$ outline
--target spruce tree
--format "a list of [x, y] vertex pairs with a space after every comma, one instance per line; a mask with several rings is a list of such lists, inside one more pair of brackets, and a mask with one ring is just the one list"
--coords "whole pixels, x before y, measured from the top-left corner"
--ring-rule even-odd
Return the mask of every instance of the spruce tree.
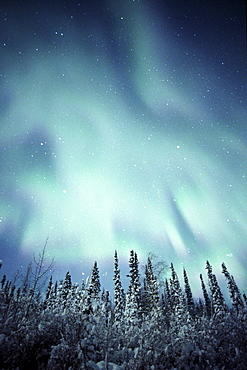
[[156, 309], [157, 309], [159, 301], [159, 292], [157, 279], [153, 272], [153, 268], [152, 263], [150, 258], [148, 258], [147, 263], [145, 266], [144, 290], [143, 299], [143, 307], [146, 312], [150, 312]]
[[234, 310], [238, 313], [244, 308], [244, 304], [242, 299], [241, 296], [240, 292], [236, 283], [233, 276], [229, 273], [224, 263], [222, 263], [222, 272], [224, 275], [227, 281], [228, 288], [231, 300]]
[[139, 263], [138, 258], [136, 253], [132, 250], [130, 253], [129, 266], [129, 274], [126, 276], [130, 277], [129, 288], [131, 288], [136, 297], [136, 299], [138, 303], [138, 309], [140, 305], [140, 284], [139, 277], [140, 277], [139, 273], [139, 269], [138, 267]]
[[99, 270], [97, 264], [97, 262], [95, 261], [89, 278], [89, 282], [86, 291], [84, 304], [83, 311], [85, 314], [89, 314], [89, 313], [97, 310], [99, 305], [100, 297], [100, 293], [101, 287], [100, 283]]
[[137, 256], [137, 255], [132, 249], [130, 253], [129, 266], [129, 273], [126, 277], [130, 277], [130, 280], [128, 289], [126, 297], [125, 318], [128, 324], [132, 325], [139, 324], [141, 303], [140, 288], [139, 275], [139, 271], [138, 266], [139, 262]]
[[6, 274], [4, 274], [2, 279], [0, 283], [1, 285], [1, 289], [3, 289], [6, 281], [7, 276], [6, 278]]
[[65, 302], [70, 291], [72, 286], [72, 282], [70, 273], [68, 271], [65, 276], [64, 282], [63, 283], [62, 292], [62, 296], [64, 300]]
[[207, 291], [205, 285], [202, 275], [201, 273], [200, 275], [201, 285], [203, 293], [203, 295], [205, 302], [205, 306], [206, 314], [209, 318], [211, 315], [212, 308], [211, 304], [211, 300], [210, 299]]
[[117, 251], [115, 251], [114, 258], [114, 274], [113, 278], [114, 284], [114, 317], [115, 325], [118, 326], [121, 322], [123, 319], [124, 307], [125, 303], [124, 290], [123, 290], [121, 281], [120, 276], [120, 271], [118, 263], [118, 258]]
[[46, 292], [44, 303], [44, 310], [47, 307], [49, 299], [50, 299], [52, 288], [53, 285], [52, 280], [52, 276], [51, 276], [47, 287]]
[[103, 288], [101, 296], [101, 316], [105, 322], [105, 326], [108, 327], [111, 321], [112, 315], [112, 306], [110, 298], [110, 294], [108, 290], [106, 290]]
[[165, 286], [164, 290], [165, 296], [165, 305], [167, 310], [170, 311], [171, 311], [172, 307], [171, 299], [171, 295], [169, 283], [168, 279], [166, 277], [165, 282]]
[[97, 263], [95, 260], [94, 265], [91, 274], [88, 289], [88, 293], [91, 299], [99, 300], [100, 296], [99, 294], [101, 289], [99, 273], [99, 269], [98, 268]]
[[182, 320], [187, 319], [186, 314], [186, 304], [185, 300], [179, 281], [177, 274], [174, 269], [174, 267], [172, 263], [171, 264], [171, 271], [170, 288], [171, 304], [172, 310], [175, 316], [177, 323], [181, 323]]
[[193, 316], [194, 316], [195, 307], [193, 297], [190, 286], [187, 274], [185, 268], [183, 270], [184, 280], [185, 288], [186, 302], [188, 309], [188, 310], [192, 317]]
[[247, 305], [247, 297], [245, 293], [243, 293], [243, 297], [245, 304], [246, 307]]
[[208, 280], [211, 293], [212, 301], [212, 306], [214, 315], [220, 317], [224, 315], [226, 311], [226, 306], [225, 301], [220, 288], [218, 284], [216, 276], [212, 272], [212, 267], [208, 261], [206, 261], [206, 267], [208, 276]]

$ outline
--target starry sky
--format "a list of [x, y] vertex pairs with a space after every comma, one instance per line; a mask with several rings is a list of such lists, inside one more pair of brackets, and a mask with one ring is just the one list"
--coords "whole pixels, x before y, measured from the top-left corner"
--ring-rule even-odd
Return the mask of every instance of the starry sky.
[[247, 126], [246, 47], [245, 2], [221, 0], [213, 1], [104, 0], [98, 1], [52, 1], [10, 1], [0, 5], [0, 256], [3, 262], [2, 272], [12, 275], [17, 269], [23, 270], [34, 254], [38, 254], [49, 236], [46, 257], [48, 262], [55, 256], [55, 274], [62, 279], [68, 269], [74, 281], [80, 282], [91, 270], [93, 263], [97, 259], [103, 285], [111, 285], [114, 249], [118, 251], [123, 276], [128, 267], [129, 251], [135, 249], [142, 265], [149, 253], [155, 253], [159, 259], [174, 264], [178, 274], [182, 276], [182, 267], [186, 267], [192, 286], [200, 288], [199, 273], [205, 274], [205, 260], [209, 260], [217, 275], [223, 261], [242, 289], [246, 289], [247, 253]]

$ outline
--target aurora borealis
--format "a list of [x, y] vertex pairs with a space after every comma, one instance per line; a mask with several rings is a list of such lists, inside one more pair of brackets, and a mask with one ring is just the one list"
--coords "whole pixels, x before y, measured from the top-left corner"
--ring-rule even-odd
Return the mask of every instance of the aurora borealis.
[[31, 260], [34, 252], [38, 253], [49, 236], [48, 256], [55, 257], [57, 270], [62, 277], [68, 269], [75, 280], [80, 280], [82, 273], [87, 274], [95, 259], [103, 276], [112, 271], [114, 250], [118, 250], [121, 265], [127, 264], [130, 250], [134, 249], [143, 263], [149, 252], [153, 252], [168, 263], [173, 262], [179, 272], [184, 265], [192, 277], [204, 271], [206, 259], [210, 260], [216, 272], [223, 260], [242, 288], [246, 288], [247, 173], [246, 86], [244, 2], [192, 2], [188, 8], [182, 1], [178, 10], [176, 4], [163, 5], [158, 1], [108, 1], [94, 2], [57, 1], [45, 2], [13, 2], [1, 7], [0, 18], [1, 25], [0, 48], [1, 67], [0, 74], [0, 149], [1, 153], [0, 214], [0, 257], [3, 261], [3, 269], [11, 273]]

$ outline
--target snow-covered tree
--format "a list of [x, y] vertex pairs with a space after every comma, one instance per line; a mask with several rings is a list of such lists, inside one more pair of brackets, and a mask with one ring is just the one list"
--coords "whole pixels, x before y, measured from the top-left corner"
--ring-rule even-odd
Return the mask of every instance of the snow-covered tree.
[[61, 290], [61, 295], [64, 307], [68, 305], [67, 302], [68, 295], [69, 295], [71, 291], [72, 285], [71, 275], [70, 275], [69, 271], [68, 271], [65, 276], [65, 278], [62, 285]]
[[101, 288], [99, 270], [97, 264], [97, 262], [95, 261], [91, 272], [86, 290], [84, 302], [84, 308], [83, 306], [84, 313], [88, 314], [94, 310], [97, 310], [99, 306], [100, 296], [100, 292]]
[[171, 263], [171, 269], [170, 290], [171, 304], [175, 317], [176, 315], [176, 320], [182, 320], [185, 312], [186, 304], [184, 295], [182, 290], [180, 284], [177, 274], [174, 268], [173, 263]]
[[205, 312], [208, 317], [210, 317], [212, 313], [212, 308], [211, 301], [208, 294], [203, 278], [202, 274], [200, 274], [201, 285], [204, 299], [205, 303]]
[[113, 278], [114, 284], [114, 321], [116, 326], [120, 325], [123, 320], [123, 316], [125, 305], [125, 300], [124, 289], [123, 289], [120, 277], [120, 271], [118, 263], [118, 258], [117, 251], [115, 251], [114, 258], [114, 274]]
[[227, 309], [223, 295], [219, 286], [218, 283], [216, 276], [212, 271], [212, 267], [209, 262], [210, 261], [206, 261], [206, 266], [208, 277], [208, 281], [211, 293], [212, 305], [213, 314], [218, 317], [220, 317], [224, 315]]
[[44, 302], [44, 308], [46, 308], [48, 304], [48, 302], [51, 296], [53, 284], [52, 280], [52, 276], [50, 276], [50, 278], [46, 291]]
[[[110, 294], [103, 289], [100, 297], [99, 267], [95, 263], [86, 286], [79, 287], [77, 283], [72, 285], [70, 273], [66, 274], [65, 279], [60, 281], [59, 286], [50, 279], [43, 298], [33, 293], [33, 275], [28, 272], [18, 287], [17, 280], [11, 281], [4, 276], [0, 282], [0, 369], [54, 369], [58, 368], [75, 369], [162, 369], [217, 369], [226, 367], [230, 369], [244, 369], [246, 365], [247, 352], [246, 348], [247, 336], [246, 309], [234, 280], [223, 263], [222, 268], [227, 281], [234, 309], [228, 309], [219, 289], [216, 278], [212, 271], [211, 265], [207, 263], [208, 276], [212, 299], [210, 300], [201, 274], [200, 277], [205, 303], [193, 300], [186, 273], [184, 271], [185, 291], [181, 288], [178, 277], [171, 263], [171, 279], [165, 283], [165, 300], [156, 298], [162, 296], [158, 289], [152, 264], [148, 260], [145, 269], [144, 288], [140, 286], [137, 255], [132, 251], [130, 255], [130, 279], [123, 319], [118, 321], [119, 325], [114, 325]], [[118, 309], [122, 290], [117, 254], [115, 254], [114, 287], [117, 293], [113, 298]], [[190, 299], [195, 302], [194, 319], [189, 315]], [[26, 315], [28, 305], [30, 310]], [[208, 310], [208, 314], [201, 313]], [[247, 296], [243, 295], [245, 301]]]
[[131, 278], [130, 279], [128, 290], [126, 295], [125, 318], [127, 324], [137, 324], [139, 321], [140, 316], [140, 312], [139, 310], [141, 306], [141, 294], [139, 278], [139, 267], [138, 269], [139, 262], [137, 256], [137, 255], [132, 249], [130, 253], [129, 266], [129, 274], [126, 276]]
[[241, 295], [238, 287], [234, 279], [234, 278], [228, 271], [225, 264], [223, 262], [222, 265], [222, 272], [226, 278], [230, 296], [231, 300], [234, 309], [238, 314], [244, 307], [244, 303], [241, 297]]
[[165, 281], [164, 296], [166, 309], [171, 310], [171, 294], [169, 282], [167, 278], [166, 277]]
[[157, 279], [153, 271], [153, 268], [152, 263], [150, 258], [148, 256], [147, 264], [145, 265], [145, 269], [144, 286], [142, 303], [143, 309], [144, 312], [149, 313], [158, 308], [159, 300], [159, 289]]
[[99, 300], [100, 296], [101, 285], [100, 282], [99, 270], [97, 264], [96, 260], [94, 263], [89, 282], [89, 285], [87, 289], [89, 295], [91, 299]]
[[184, 279], [185, 289], [186, 302], [188, 310], [192, 317], [194, 316], [195, 311], [195, 307], [192, 293], [189, 282], [186, 270], [185, 271], [185, 267], [183, 270]]

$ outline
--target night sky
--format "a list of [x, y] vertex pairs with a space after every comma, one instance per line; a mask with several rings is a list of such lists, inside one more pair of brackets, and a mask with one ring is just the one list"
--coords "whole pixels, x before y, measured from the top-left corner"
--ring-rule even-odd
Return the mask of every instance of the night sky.
[[55, 256], [55, 277], [63, 278], [68, 269], [73, 280], [80, 282], [88, 274], [97, 259], [103, 284], [111, 288], [114, 250], [118, 251], [123, 280], [131, 248], [136, 251], [142, 265], [151, 251], [168, 264], [173, 261], [179, 276], [186, 267], [191, 282], [195, 281], [194, 292], [200, 288], [199, 273], [205, 274], [205, 260], [209, 260], [218, 277], [223, 260], [241, 288], [246, 290], [247, 248], [247, 115], [245, 2], [236, 0], [194, 1], [123, 0], [97, 1], [54, 1], [6, 1], [0, 8], [0, 256], [3, 262], [2, 272], [12, 276], [18, 269], [22, 271], [35, 254], [39, 254], [48, 236], [47, 263]]

